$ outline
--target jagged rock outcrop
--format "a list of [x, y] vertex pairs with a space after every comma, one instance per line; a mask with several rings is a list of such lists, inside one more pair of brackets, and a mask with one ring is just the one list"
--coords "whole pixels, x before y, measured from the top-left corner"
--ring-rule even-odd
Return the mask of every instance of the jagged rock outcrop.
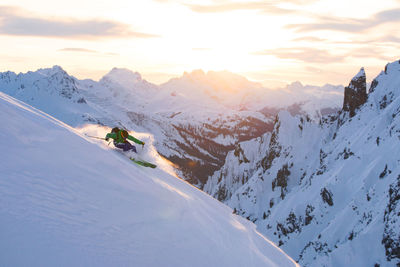
[[343, 111], [349, 112], [351, 118], [356, 114], [356, 110], [367, 101], [366, 84], [366, 77], [365, 73], [364, 68], [361, 68], [358, 74], [355, 76], [353, 78], [349, 84], [349, 86], [345, 87], [344, 94]]

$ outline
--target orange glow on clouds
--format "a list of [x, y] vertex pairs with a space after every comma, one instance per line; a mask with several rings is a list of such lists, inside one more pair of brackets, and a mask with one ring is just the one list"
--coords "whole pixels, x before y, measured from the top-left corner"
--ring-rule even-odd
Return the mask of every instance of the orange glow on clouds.
[[299, 80], [305, 83], [320, 85], [327, 83], [345, 84], [362, 65], [366, 68], [368, 76], [374, 76], [386, 62], [395, 60], [400, 51], [399, 29], [400, 23], [400, 2], [395, 0], [376, 2], [333, 0], [236, 1], [220, 0], [201, 1], [179, 0], [130, 1], [126, 0], [102, 1], [79, 1], [21, 0], [17, 3], [13, 0], [3, 0], [0, 9], [0, 40], [2, 47], [0, 54], [0, 71], [26, 71], [57, 64], [79, 78], [89, 78], [98, 79], [113, 67], [125, 67], [139, 72], [151, 82], [161, 83], [192, 69], [215, 70], [229, 70], [270, 87], [281, 86], [289, 82]]

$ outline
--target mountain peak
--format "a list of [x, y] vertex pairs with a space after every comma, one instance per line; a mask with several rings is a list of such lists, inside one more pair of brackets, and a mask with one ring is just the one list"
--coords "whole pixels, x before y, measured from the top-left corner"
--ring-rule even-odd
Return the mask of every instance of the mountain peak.
[[42, 68], [37, 70], [38, 73], [44, 76], [51, 76], [59, 73], [63, 75], [68, 75], [68, 74], [62, 67], [58, 65], [55, 65], [51, 68]]
[[189, 78], [205, 78], [206, 74], [205, 73], [202, 69], [196, 69], [189, 73], [188, 72], [184, 72], [183, 76]]
[[54, 65], [51, 69], [55, 71], [64, 71], [62, 67], [58, 65]]
[[365, 103], [367, 99], [366, 86], [366, 77], [365, 73], [364, 68], [361, 68], [359, 72], [355, 75], [347, 87], [345, 86], [343, 107], [343, 111], [350, 113], [350, 117], [353, 117], [355, 114], [355, 110]]
[[365, 72], [364, 67], [361, 67], [360, 71], [354, 76], [352, 80], [358, 79], [359, 77], [363, 78], [361, 77], [366, 77], [366, 76]]
[[185, 83], [185, 86], [193, 85], [200, 86], [207, 88], [211, 88], [213, 92], [227, 92], [236, 93], [242, 90], [252, 89], [261, 87], [260, 83], [253, 82], [242, 76], [228, 71], [208, 71], [207, 73], [200, 69], [196, 69], [189, 73], [185, 71], [182, 77], [178, 78], [171, 79], [167, 84], [176, 83]]
[[126, 68], [120, 68], [114, 67], [110, 72], [106, 74], [103, 78], [109, 78], [113, 80], [118, 80], [136, 82], [141, 81], [142, 79], [141, 75], [137, 72], [133, 72], [133, 71]]
[[116, 84], [124, 88], [130, 88], [134, 87], [139, 84], [143, 84], [141, 83], [147, 84], [147, 83], [138, 72], [133, 72], [133, 71], [126, 68], [118, 68], [114, 67], [113, 69], [101, 78], [100, 83], [112, 84]]
[[287, 88], [291, 90], [293, 90], [297, 89], [302, 88], [304, 87], [302, 83], [299, 81], [294, 81], [296, 82], [291, 82], [293, 83], [289, 84]]

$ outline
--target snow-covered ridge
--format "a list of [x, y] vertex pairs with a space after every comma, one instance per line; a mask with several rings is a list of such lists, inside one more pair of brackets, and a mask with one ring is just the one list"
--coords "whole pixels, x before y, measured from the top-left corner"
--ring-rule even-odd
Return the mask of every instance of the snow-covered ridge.
[[29, 72], [25, 74], [17, 74], [10, 72], [0, 73], [0, 91], [5, 93], [48, 113], [68, 124], [72, 125], [76, 125], [84, 121], [95, 121], [94, 117], [101, 117], [97, 111], [88, 106], [84, 97], [78, 88], [78, 80], [70, 76], [59, 66], [54, 66], [53, 68], [45, 69], [40, 69], [35, 72]]
[[400, 264], [400, 212], [400, 164], [400, 60], [387, 65], [380, 75], [373, 80], [369, 93], [366, 98], [365, 74], [363, 69], [352, 79], [344, 96], [346, 104], [337, 115], [323, 118], [319, 123], [308, 119], [304, 116], [293, 116], [284, 111], [278, 114], [271, 134], [243, 143], [229, 154], [222, 169], [214, 174], [204, 187], [207, 192], [231, 206], [237, 213], [255, 222], [259, 230], [275, 242], [302, 265], [307, 266], [395, 266]]
[[73, 129], [48, 115], [0, 92], [0, 137], [0, 207], [1, 249], [0, 266], [7, 266], [288, 266], [297, 266], [291, 259], [257, 232], [253, 224], [233, 214], [232, 210], [195, 188], [160, 169], [146, 169], [134, 165], [123, 156], [82, 137]]

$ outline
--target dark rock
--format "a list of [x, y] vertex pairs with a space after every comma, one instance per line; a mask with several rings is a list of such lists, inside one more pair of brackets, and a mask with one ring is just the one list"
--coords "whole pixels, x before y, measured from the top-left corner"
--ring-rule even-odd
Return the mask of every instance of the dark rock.
[[237, 157], [239, 161], [239, 164], [244, 163], [242, 162], [247, 163], [251, 162], [246, 158], [246, 157], [243, 150], [240, 145], [239, 143], [238, 146], [235, 148], [234, 153], [235, 157]]
[[375, 89], [377, 86], [379, 82], [375, 79], [374, 79], [371, 84], [369, 91], [369, 93], [372, 93]]
[[307, 207], [305, 213], [305, 220], [304, 225], [306, 225], [310, 224], [313, 218], [315, 217], [310, 214], [314, 211], [315, 208], [311, 205], [307, 205]]
[[381, 178], [381, 179], [385, 177], [389, 174], [391, 174], [391, 170], [388, 170], [388, 168], [387, 164], [386, 164], [384, 169], [380, 175], [379, 178]]
[[348, 87], [345, 87], [343, 107], [343, 111], [349, 113], [351, 118], [352, 117], [356, 114], [355, 111], [362, 105], [367, 101], [366, 84], [366, 77], [365, 72], [363, 68], [361, 68], [360, 72], [353, 78]]
[[329, 206], [333, 206], [333, 202], [332, 193], [325, 188], [323, 188], [320, 193], [323, 201], [329, 205]]
[[87, 103], [85, 99], [82, 97], [79, 99], [78, 99], [77, 103], [86, 104]]
[[219, 188], [216, 195], [218, 200], [222, 202], [222, 201], [226, 199], [227, 195], [227, 191], [225, 185], [223, 185], [223, 186]]
[[299, 233], [301, 232], [303, 223], [303, 220], [300, 216], [299, 218], [292, 212], [290, 212], [288, 216], [285, 221], [286, 222], [281, 223], [277, 223], [276, 227], [277, 231], [279, 234], [280, 235], [286, 236], [294, 232]]
[[274, 190], [276, 186], [282, 187], [281, 188], [281, 198], [284, 199], [285, 195], [285, 194], [287, 191], [287, 186], [288, 178], [291, 172], [290, 172], [287, 164], [284, 164], [281, 169], [278, 170], [276, 178], [272, 181], [272, 190]]
[[389, 201], [384, 214], [384, 226], [385, 224], [382, 242], [385, 248], [387, 261], [396, 260], [399, 266], [400, 262], [400, 233], [399, 229], [400, 221], [399, 217], [400, 211], [400, 174], [397, 180], [398, 181], [390, 185], [389, 192]]
[[266, 157], [264, 157], [261, 161], [261, 166], [262, 166], [264, 171], [265, 171], [272, 167], [272, 163], [275, 158], [279, 157], [281, 153], [282, 147], [279, 143], [278, 139], [280, 126], [280, 122], [278, 118], [278, 116], [277, 115], [274, 124], [274, 129], [272, 132], [268, 151]]

